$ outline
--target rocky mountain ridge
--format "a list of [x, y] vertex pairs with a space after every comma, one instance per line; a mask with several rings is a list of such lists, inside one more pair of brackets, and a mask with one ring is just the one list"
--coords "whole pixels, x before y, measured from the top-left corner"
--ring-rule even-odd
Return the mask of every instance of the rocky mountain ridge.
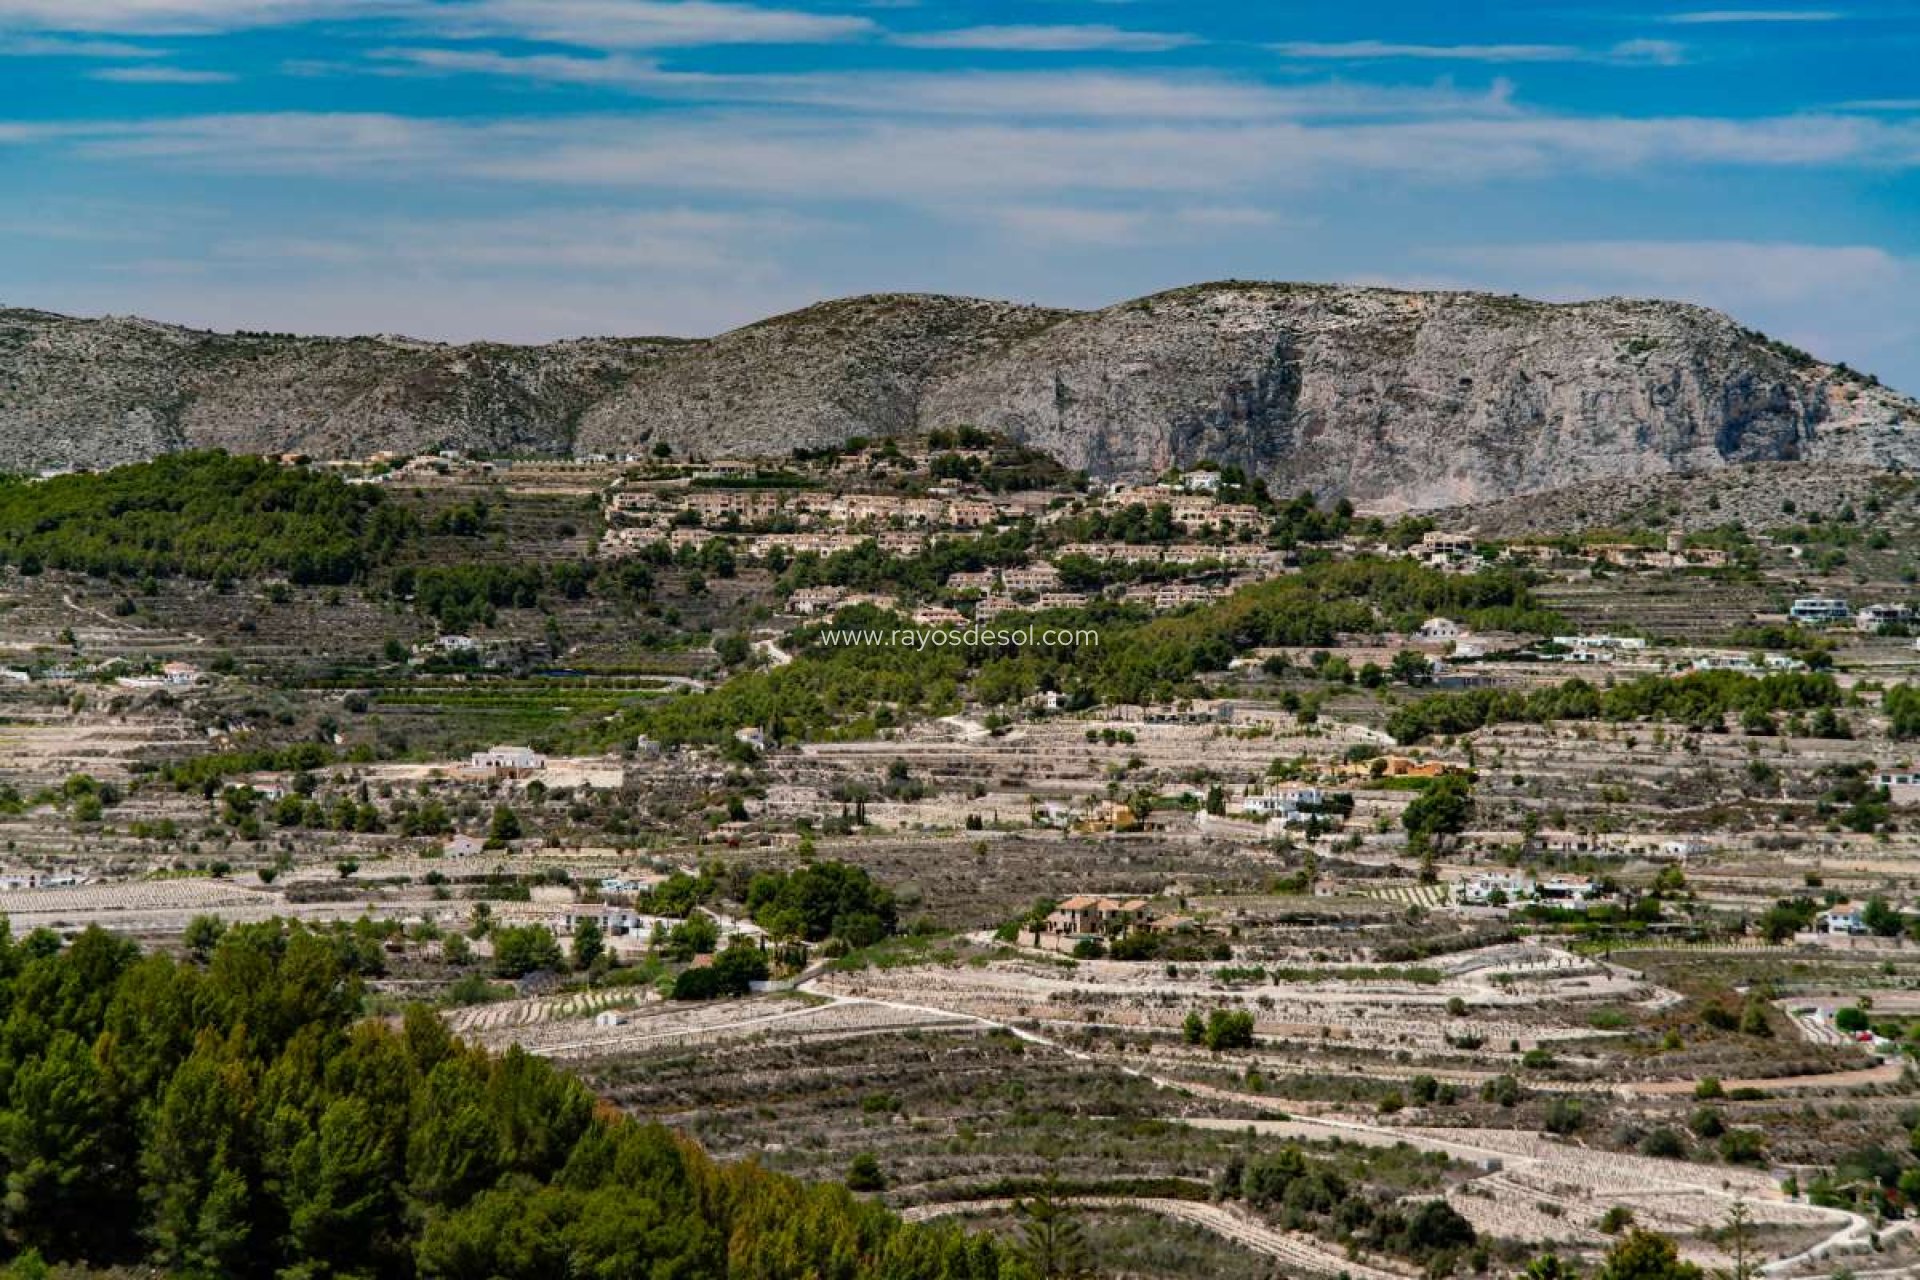
[[1189, 287], [1087, 312], [929, 295], [874, 295], [821, 304], [707, 339], [599, 338], [530, 345], [209, 333], [135, 319], [82, 320], [29, 310], [0, 310], [0, 471], [107, 465], [186, 447], [358, 457], [382, 449], [619, 455], [665, 441], [679, 454], [780, 454], [864, 434], [904, 433], [967, 422], [1011, 435], [1102, 477], [1138, 477], [1204, 459], [1241, 464], [1285, 490], [1310, 489], [1390, 511], [1488, 501], [1593, 481], [1694, 472], [1751, 462], [1816, 462], [1881, 469], [1920, 466], [1920, 405], [1840, 366], [1825, 364], [1702, 307], [1621, 299], [1553, 305], [1491, 294], [1228, 282]]

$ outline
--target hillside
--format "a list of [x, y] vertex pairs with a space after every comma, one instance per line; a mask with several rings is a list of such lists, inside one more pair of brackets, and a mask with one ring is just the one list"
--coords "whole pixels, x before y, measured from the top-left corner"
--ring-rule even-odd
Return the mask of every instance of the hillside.
[[618, 454], [664, 441], [683, 454], [762, 453], [967, 422], [1004, 432], [1100, 476], [1133, 477], [1206, 458], [1242, 464], [1284, 489], [1307, 488], [1384, 508], [1427, 508], [1488, 501], [1590, 481], [1695, 472], [1746, 462], [1813, 461], [1875, 468], [1920, 462], [1920, 405], [1846, 369], [1821, 363], [1702, 307], [1620, 299], [1553, 305], [1493, 295], [1250, 283], [1195, 286], [1086, 313], [926, 295], [879, 295], [823, 304], [704, 340], [588, 339], [533, 346], [212, 334], [132, 319], [77, 320], [33, 311], [0, 311], [0, 469], [94, 466], [190, 447], [350, 456], [384, 448]]

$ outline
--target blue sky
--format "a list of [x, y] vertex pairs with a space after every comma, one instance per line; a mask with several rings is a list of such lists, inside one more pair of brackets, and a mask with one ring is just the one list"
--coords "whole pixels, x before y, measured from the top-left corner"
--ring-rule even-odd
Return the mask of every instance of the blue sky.
[[886, 0], [0, 0], [0, 302], [90, 314], [130, 312], [211, 327], [529, 339], [596, 333], [704, 334], [825, 297], [877, 290], [932, 290], [1090, 307], [1197, 280], [1237, 277], [1487, 288], [1556, 298], [1621, 294], [1689, 298], [1920, 393], [1920, 0], [1530, 4]]

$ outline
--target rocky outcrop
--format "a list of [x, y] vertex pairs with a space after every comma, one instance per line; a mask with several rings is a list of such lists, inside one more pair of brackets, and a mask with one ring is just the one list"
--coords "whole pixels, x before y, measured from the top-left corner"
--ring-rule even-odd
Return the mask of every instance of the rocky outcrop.
[[362, 456], [385, 448], [408, 452], [451, 447], [490, 452], [567, 453], [581, 414], [624, 384], [637, 368], [678, 344], [668, 340], [579, 340], [526, 348], [493, 343], [452, 346], [392, 337], [335, 339], [266, 334], [214, 334], [130, 318], [83, 320], [32, 311], [0, 310], [0, 471], [106, 466], [183, 448], [208, 447], [263, 454], [297, 452], [319, 457]]
[[1380, 508], [1429, 508], [1484, 501], [1590, 481], [1693, 472], [1748, 462], [1813, 461], [1881, 468], [1920, 464], [1920, 406], [1845, 369], [1824, 364], [1700, 307], [1623, 299], [1552, 305], [1493, 295], [1226, 282], [1183, 289], [1085, 313], [925, 295], [881, 295], [827, 303], [702, 341], [600, 339], [526, 347], [202, 333], [136, 320], [79, 321], [36, 312], [0, 311], [0, 469], [105, 464], [186, 446], [343, 456], [384, 448], [621, 454], [664, 441], [681, 454], [783, 453], [847, 438], [970, 423], [1003, 432], [1100, 476], [1135, 477], [1206, 458], [1241, 464], [1282, 489], [1344, 495]]

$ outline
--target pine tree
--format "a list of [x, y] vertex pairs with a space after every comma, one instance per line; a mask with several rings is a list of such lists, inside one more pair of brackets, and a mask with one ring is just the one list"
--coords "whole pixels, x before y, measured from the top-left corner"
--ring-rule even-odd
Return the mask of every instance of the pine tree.
[[1013, 1212], [1020, 1224], [1019, 1253], [1041, 1280], [1064, 1280], [1089, 1274], [1083, 1229], [1077, 1218], [1059, 1196], [1057, 1173], [1050, 1169], [1040, 1192], [1034, 1197], [1016, 1201]]

